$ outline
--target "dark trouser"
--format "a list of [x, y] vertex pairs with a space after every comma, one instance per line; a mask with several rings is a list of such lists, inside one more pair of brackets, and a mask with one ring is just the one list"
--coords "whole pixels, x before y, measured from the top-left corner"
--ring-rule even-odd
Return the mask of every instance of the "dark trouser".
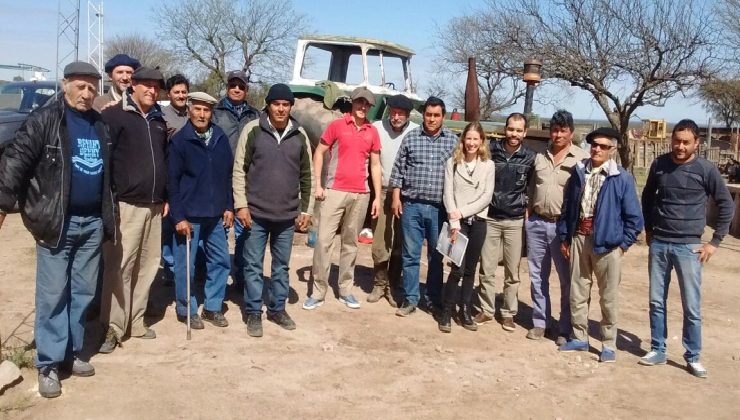
[[449, 275], [444, 288], [444, 303], [449, 304], [454, 304], [455, 291], [462, 277], [462, 288], [459, 303], [464, 304], [470, 304], [472, 298], [474, 287], [476, 267], [481, 254], [481, 250], [486, 236], [486, 221], [482, 219], [474, 219], [470, 225], [464, 219], [461, 223], [460, 233], [464, 234], [469, 240], [461, 266], [453, 265], [453, 269]]

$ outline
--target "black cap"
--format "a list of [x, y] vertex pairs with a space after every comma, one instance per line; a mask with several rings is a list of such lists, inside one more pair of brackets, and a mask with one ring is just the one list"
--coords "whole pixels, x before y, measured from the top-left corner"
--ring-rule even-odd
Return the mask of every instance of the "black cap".
[[143, 66], [136, 69], [133, 74], [131, 78], [133, 80], [151, 80], [158, 81], [162, 89], [164, 86], [164, 78], [162, 74], [158, 69]]
[[248, 78], [245, 72], [243, 71], [230, 71], [227, 76], [227, 82], [233, 79], [238, 79], [242, 81], [245, 85], [248, 84]]
[[295, 98], [293, 93], [287, 85], [280, 83], [271, 86], [269, 90], [265, 99], [266, 105], [275, 100], [284, 100], [289, 101], [292, 106], [295, 102]]
[[129, 56], [125, 54], [118, 54], [109, 59], [106, 63], [104, 69], [106, 73], [110, 73], [118, 66], [129, 66], [135, 70], [141, 67], [141, 63], [136, 59]]
[[401, 94], [396, 95], [392, 96], [386, 98], [386, 105], [389, 107], [402, 109], [410, 112], [413, 108], [413, 104], [411, 100], [406, 96]]
[[588, 144], [592, 144], [593, 138], [597, 136], [607, 137], [613, 140], [614, 142], [618, 142], [619, 138], [621, 137], [618, 131], [610, 127], [601, 127], [591, 132], [586, 136], [586, 140]]
[[92, 77], [97, 79], [101, 79], [101, 76], [97, 69], [92, 65], [86, 62], [79, 61], [75, 61], [65, 66], [64, 71], [64, 78], [68, 78], [74, 76], [83, 76]]

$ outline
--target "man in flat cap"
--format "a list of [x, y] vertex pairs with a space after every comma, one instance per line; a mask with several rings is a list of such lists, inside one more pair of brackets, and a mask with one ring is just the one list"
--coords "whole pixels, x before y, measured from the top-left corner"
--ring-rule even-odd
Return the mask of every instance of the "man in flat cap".
[[[232, 167], [233, 156], [225, 132], [211, 121], [213, 108], [218, 100], [203, 92], [193, 92], [188, 95], [188, 106], [189, 120], [171, 140], [168, 158], [168, 188], [171, 218], [175, 226], [176, 236], [174, 248], [175, 266], [176, 311], [178, 320], [186, 323], [188, 303], [190, 299], [190, 321], [192, 329], [203, 329], [203, 319], [218, 327], [227, 327], [228, 323], [222, 309], [230, 266], [230, 260], [225, 228], [230, 228], [233, 222]], [[206, 272], [202, 317], [197, 315], [198, 307], [192, 274], [188, 279], [185, 268], [190, 264], [190, 273], [194, 273], [195, 257], [199, 242], [203, 244]], [[190, 237], [190, 250], [191, 260], [187, 260], [187, 241]], [[191, 284], [189, 297], [187, 293], [187, 281]]]
[[[213, 122], [221, 127], [228, 137], [232, 152], [235, 153], [240, 134], [249, 122], [259, 118], [260, 114], [257, 109], [249, 105], [246, 99], [249, 88], [247, 74], [243, 71], [238, 70], [227, 73], [227, 88], [226, 95], [215, 105], [213, 113]], [[242, 256], [245, 238], [242, 223], [237, 219], [234, 225], [235, 243], [234, 274], [234, 280], [237, 285], [243, 285], [244, 279], [241, 277], [245, 263]]]
[[78, 358], [83, 344], [86, 311], [94, 296], [99, 272], [102, 241], [114, 237], [114, 204], [110, 181], [111, 173], [109, 148], [110, 137], [98, 113], [91, 109], [101, 76], [92, 65], [82, 62], [73, 62], [64, 68], [63, 91], [56, 100], [32, 113], [17, 132], [14, 141], [10, 142], [0, 160], [0, 226], [18, 198], [23, 222], [36, 241], [36, 258], [37, 262], [34, 335], [37, 349], [35, 364], [39, 371], [39, 394], [49, 398], [62, 394], [57, 369], [67, 370], [74, 376], [92, 376], [95, 372], [93, 366]]
[[138, 338], [151, 339], [156, 337], [155, 332], [144, 324], [144, 315], [151, 285], [159, 268], [161, 252], [161, 219], [167, 212], [166, 202], [167, 172], [166, 167], [167, 129], [162, 112], [156, 101], [164, 82], [159, 70], [147, 67], [140, 67], [132, 74], [132, 85], [126, 92], [121, 102], [107, 108], [102, 113], [103, 119], [109, 127], [112, 141], [111, 155], [113, 171], [113, 181], [118, 201], [117, 241], [104, 245], [104, 275], [101, 308], [101, 319], [107, 327], [106, 339], [99, 349], [101, 353], [111, 353], [126, 334]]
[[399, 149], [390, 178], [389, 185], [393, 190], [392, 210], [395, 217], [401, 219], [401, 227], [403, 236], [402, 253], [402, 283], [404, 299], [395, 315], [405, 317], [414, 313], [420, 301], [420, 265], [422, 249], [425, 239], [427, 244], [428, 272], [426, 282], [426, 308], [435, 314], [440, 312], [442, 306], [443, 266], [443, 257], [435, 248], [442, 225], [448, 217], [443, 202], [445, 163], [452, 155], [454, 147], [458, 142], [458, 136], [444, 126], [446, 109], [444, 101], [431, 95], [423, 105], [423, 124], [409, 132]]
[[254, 337], [262, 337], [263, 276], [263, 263], [268, 239], [272, 261], [267, 307], [267, 319], [288, 330], [296, 329], [295, 323], [284, 309], [289, 290], [289, 265], [295, 225], [304, 231], [310, 223], [313, 206], [311, 145], [307, 134], [289, 114], [296, 99], [286, 84], [276, 84], [270, 87], [266, 99], [266, 112], [257, 120], [251, 121], [242, 132], [238, 143], [233, 170], [234, 202], [238, 218], [246, 229], [243, 257], [246, 262], [243, 275], [245, 282], [244, 292], [247, 320], [247, 333]]
[[636, 240], [643, 227], [643, 220], [633, 178], [628, 172], [611, 158], [617, 145], [619, 133], [611, 128], [598, 128], [587, 135], [586, 139], [590, 146], [590, 158], [577, 163], [565, 188], [561, 213], [557, 226], [561, 254], [570, 262], [570, 300], [572, 332], [569, 340], [559, 346], [559, 351], [588, 351], [588, 314], [594, 275], [599, 288], [601, 315], [601, 333], [602, 347], [599, 360], [603, 362], [615, 362], [618, 307], [618, 288], [621, 278], [621, 257]]
[[373, 303], [385, 297], [392, 306], [397, 306], [394, 294], [398, 292], [401, 273], [401, 250], [402, 238], [400, 224], [400, 219], [394, 217], [391, 211], [392, 197], [392, 192], [389, 188], [389, 181], [395, 159], [402, 141], [407, 134], [419, 125], [409, 120], [410, 113], [413, 108], [413, 103], [408, 97], [400, 94], [386, 98], [387, 117], [373, 123], [379, 133], [382, 151], [380, 155], [382, 173], [381, 190], [381, 199], [383, 203], [377, 218], [373, 220], [373, 234], [372, 255], [374, 267], [374, 288], [367, 298], [368, 302]]
[[108, 92], [96, 98], [93, 103], [93, 109], [99, 112], [108, 104], [117, 102], [121, 100], [128, 87], [131, 87], [131, 79], [133, 72], [141, 66], [140, 61], [125, 54], [117, 54], [107, 61], [104, 68], [111, 82]]
[[[339, 266], [339, 300], [349, 308], [358, 309], [361, 305], [352, 293], [358, 236], [363, 224], [370, 198], [367, 179], [369, 166], [374, 196], [370, 214], [374, 219], [380, 210], [381, 185], [380, 142], [378, 131], [367, 119], [368, 112], [375, 103], [375, 95], [365, 87], [359, 87], [351, 92], [352, 107], [351, 112], [329, 124], [322, 136], [314, 154], [315, 199], [321, 201], [317, 241], [314, 249], [313, 264], [314, 285], [312, 294], [303, 304], [303, 309], [312, 310], [322, 305], [328, 289], [332, 244], [341, 223], [341, 248]], [[329, 158], [326, 179], [323, 185], [321, 177], [324, 160], [324, 154], [329, 150]]]

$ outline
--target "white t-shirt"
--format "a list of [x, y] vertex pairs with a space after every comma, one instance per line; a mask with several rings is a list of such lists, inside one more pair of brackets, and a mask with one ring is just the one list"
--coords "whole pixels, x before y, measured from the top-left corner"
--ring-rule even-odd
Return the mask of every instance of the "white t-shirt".
[[382, 187], [387, 189], [389, 181], [398, 150], [402, 141], [406, 134], [419, 125], [409, 120], [403, 131], [400, 133], [395, 132], [391, 126], [388, 118], [383, 119], [372, 123], [377, 128], [381, 143], [381, 149], [380, 158], [382, 169]]

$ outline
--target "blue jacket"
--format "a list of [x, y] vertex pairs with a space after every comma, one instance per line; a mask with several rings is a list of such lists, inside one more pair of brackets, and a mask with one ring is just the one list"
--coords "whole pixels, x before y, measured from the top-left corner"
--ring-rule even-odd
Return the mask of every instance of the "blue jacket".
[[[632, 176], [610, 159], [607, 169], [607, 176], [599, 192], [594, 213], [593, 251], [597, 254], [606, 253], [618, 247], [626, 250], [632, 245], [643, 228], [644, 223]], [[564, 192], [564, 199], [560, 216], [557, 226], [557, 233], [561, 241], [569, 243], [574, 235], [577, 228], [581, 210], [581, 200], [585, 186], [585, 169], [586, 159], [576, 165]]]
[[196, 217], [221, 217], [226, 210], [233, 210], [232, 173], [233, 157], [228, 138], [221, 128], [211, 123], [212, 136], [208, 146], [197, 136], [194, 126], [189, 120], [172, 138], [169, 150], [168, 169], [168, 185], [170, 213], [174, 223]]

